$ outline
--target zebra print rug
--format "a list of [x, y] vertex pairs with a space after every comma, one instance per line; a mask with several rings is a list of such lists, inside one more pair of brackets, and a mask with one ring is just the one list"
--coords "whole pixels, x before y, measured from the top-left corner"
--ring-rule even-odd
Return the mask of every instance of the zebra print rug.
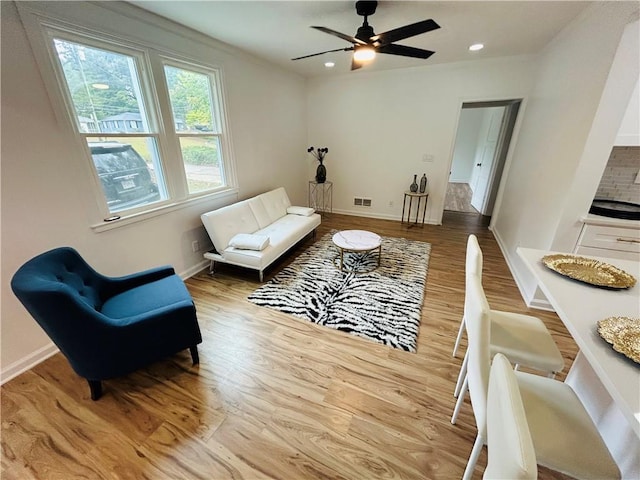
[[331, 239], [335, 231], [331, 231], [311, 246], [270, 281], [253, 292], [248, 299], [255, 304], [284, 312], [329, 327], [410, 352], [415, 352], [431, 244], [399, 238], [382, 237], [382, 255], [380, 267], [374, 268], [377, 264], [377, 252], [364, 254], [344, 253], [344, 267], [357, 273], [341, 272], [337, 266], [338, 252]]

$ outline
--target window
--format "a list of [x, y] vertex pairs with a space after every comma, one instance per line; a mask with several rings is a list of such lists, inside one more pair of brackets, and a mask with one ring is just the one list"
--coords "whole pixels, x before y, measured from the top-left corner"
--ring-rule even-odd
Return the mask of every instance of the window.
[[214, 113], [218, 111], [216, 98], [213, 94], [212, 82], [213, 76], [165, 64], [164, 70], [168, 88], [175, 129], [178, 137], [187, 180], [189, 193], [193, 194], [212, 189], [220, 186], [224, 177], [219, 155], [221, 130], [219, 121]]
[[225, 138], [223, 113], [221, 109], [219, 76], [217, 70], [163, 56], [149, 48], [119, 45], [50, 28], [49, 34], [67, 106], [75, 121], [76, 130], [87, 145], [86, 154], [95, 176], [95, 181], [105, 216], [137, 214], [166, 205], [171, 205], [204, 195], [228, 189], [233, 186], [227, 174], [229, 161], [224, 154]]

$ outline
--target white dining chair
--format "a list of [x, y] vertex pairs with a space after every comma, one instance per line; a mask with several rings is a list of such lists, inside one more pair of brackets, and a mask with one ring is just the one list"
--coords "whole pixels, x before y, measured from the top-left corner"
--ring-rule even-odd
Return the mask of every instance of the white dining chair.
[[[483, 260], [481, 250], [476, 236], [472, 234], [468, 235], [465, 262], [465, 275], [475, 274], [481, 277], [482, 275]], [[465, 330], [465, 317], [463, 313], [453, 350], [453, 357], [456, 357], [457, 351], [460, 345], [463, 334]]]
[[487, 400], [487, 436], [488, 460], [483, 476], [483, 480], [537, 480], [537, 465], [535, 451], [516, 377], [508, 360], [501, 354], [496, 354], [493, 360], [490, 372]]
[[[574, 391], [565, 383], [546, 377], [520, 372], [514, 372], [506, 356], [496, 353], [498, 370], [507, 368], [515, 376], [534, 450], [537, 464], [581, 479], [601, 479], [620, 478], [620, 473], [600, 435]], [[495, 405], [494, 397], [489, 397], [491, 362], [490, 332], [492, 325], [489, 306], [478, 276], [471, 276], [467, 283], [469, 301], [465, 312], [469, 342], [468, 383], [477, 431], [477, 436], [463, 476], [465, 480], [472, 477], [478, 457], [493, 431], [496, 436], [501, 429], [494, 426], [495, 415], [502, 415], [504, 423], [510, 420], [504, 411]], [[501, 455], [509, 455], [508, 451], [496, 446], [492, 454], [495, 463], [489, 471], [500, 472]], [[494, 413], [491, 418], [487, 415], [490, 408]], [[513, 438], [506, 438], [505, 442], [512, 442]], [[499, 395], [507, 394], [500, 388]]]
[[[505, 354], [516, 367], [525, 366], [545, 373], [551, 377], [564, 368], [564, 359], [556, 344], [544, 323], [539, 318], [527, 315], [497, 310], [490, 310], [491, 333], [489, 341], [492, 355], [499, 352]], [[475, 235], [468, 236], [465, 274], [465, 282], [471, 277], [477, 277], [481, 282], [483, 261], [482, 253]], [[453, 396], [458, 397], [451, 421], [454, 425], [463, 402], [467, 387], [466, 380], [468, 357], [467, 352], [462, 363]], [[469, 300], [465, 291], [465, 312]], [[466, 312], [461, 323], [466, 325]]]
[[502, 479], [524, 479], [537, 478], [537, 468], [536, 463], [570, 476], [581, 479], [615, 479], [621, 477], [620, 471], [583, 405], [575, 393], [567, 383], [522, 372], [515, 372], [505, 356], [498, 354], [494, 357], [490, 372], [487, 402], [487, 432], [488, 462], [483, 478], [487, 480]]

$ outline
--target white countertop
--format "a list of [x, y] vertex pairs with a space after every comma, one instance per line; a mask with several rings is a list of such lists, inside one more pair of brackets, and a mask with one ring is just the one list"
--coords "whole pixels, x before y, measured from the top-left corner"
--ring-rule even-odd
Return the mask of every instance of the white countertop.
[[624, 290], [609, 290], [588, 285], [565, 277], [549, 269], [540, 260], [545, 255], [561, 252], [551, 252], [520, 247], [517, 252], [538, 281], [539, 286], [574, 339], [585, 357], [629, 423], [634, 432], [640, 437], [640, 365], [614, 351], [612, 347], [601, 338], [597, 332], [597, 321], [612, 316], [623, 316], [640, 319], [640, 262], [635, 261], [593, 257], [622, 269], [635, 277], [638, 281], [634, 287]]

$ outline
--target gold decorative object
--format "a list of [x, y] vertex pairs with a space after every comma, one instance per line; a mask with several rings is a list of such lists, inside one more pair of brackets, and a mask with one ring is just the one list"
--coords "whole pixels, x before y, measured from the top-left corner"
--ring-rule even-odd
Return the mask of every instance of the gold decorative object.
[[626, 317], [611, 317], [598, 321], [598, 332], [601, 337], [613, 346], [613, 349], [623, 354], [635, 362], [640, 364], [640, 319], [634, 319]]
[[563, 275], [576, 280], [596, 286], [614, 289], [624, 289], [632, 287], [636, 284], [636, 280], [633, 276], [622, 270], [612, 265], [596, 260], [572, 255], [560, 254], [543, 256], [542, 261], [545, 266]]

